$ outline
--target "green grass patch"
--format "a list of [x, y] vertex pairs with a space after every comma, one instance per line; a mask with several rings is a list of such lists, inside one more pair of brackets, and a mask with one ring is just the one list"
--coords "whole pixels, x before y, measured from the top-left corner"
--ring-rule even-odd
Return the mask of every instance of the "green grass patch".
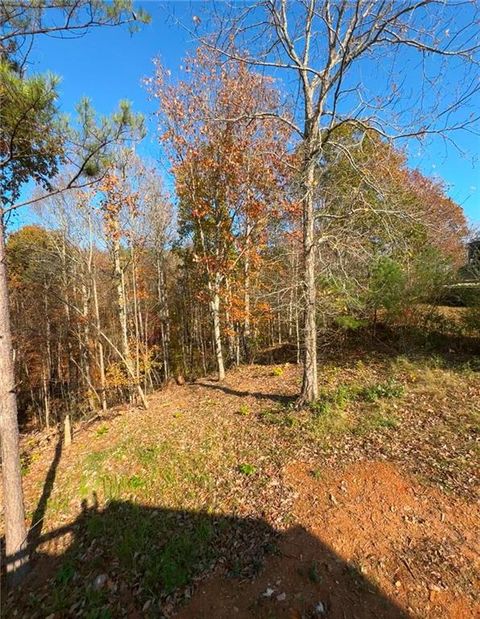
[[163, 450], [161, 445], [151, 445], [143, 446], [143, 445], [136, 448], [134, 454], [136, 459], [142, 466], [146, 467], [150, 467], [157, 462], [159, 457]]
[[[148, 509], [134, 503], [115, 501], [106, 506], [106, 510], [87, 513], [83, 527], [84, 540], [87, 546], [95, 540], [101, 542], [105, 558], [115, 559], [122, 569], [132, 573], [132, 578], [141, 577], [144, 595], [151, 596], [167, 595], [176, 589], [187, 585], [195, 575], [207, 567], [215, 555], [215, 545], [213, 541], [215, 533], [212, 519], [206, 515], [196, 514], [182, 516], [181, 512], [165, 512], [159, 509]], [[58, 574], [56, 581], [60, 586], [67, 585], [73, 577], [75, 562], [79, 558], [74, 558], [72, 563], [64, 564]]]
[[104, 425], [98, 427], [96, 431], [96, 436], [99, 437], [100, 437], [108, 433], [109, 429], [107, 425], [104, 424]]
[[20, 459], [21, 473], [22, 477], [27, 475], [30, 469], [30, 463], [31, 461], [29, 457], [25, 455], [21, 455]]
[[281, 407], [277, 408], [273, 408], [265, 410], [259, 413], [259, 420], [267, 425], [274, 425], [287, 428], [293, 428], [298, 423], [297, 414], [292, 411], [290, 407]]
[[61, 587], [68, 585], [74, 577], [75, 573], [75, 569], [73, 563], [69, 561], [64, 561], [55, 576], [55, 584]]
[[348, 428], [348, 417], [343, 409], [337, 408], [331, 406], [327, 406], [320, 412], [316, 412], [312, 414], [305, 424], [305, 429], [317, 440], [322, 439], [326, 436], [334, 434], [339, 434], [345, 432]]
[[111, 455], [112, 453], [110, 449], [107, 450], [94, 451], [86, 455], [83, 465], [83, 471], [88, 474], [89, 473], [97, 473], [101, 471], [105, 463]]
[[133, 493], [146, 488], [147, 484], [147, 480], [143, 477], [135, 475], [103, 474], [99, 480], [98, 486], [101, 487], [105, 501], [110, 501], [119, 499], [123, 497], [127, 497]]
[[350, 386], [342, 384], [332, 391], [321, 391], [318, 399], [310, 405], [310, 410], [314, 415], [319, 416], [329, 414], [333, 409], [342, 410], [345, 408], [348, 403], [355, 399], [356, 391]]
[[243, 463], [238, 466], [238, 471], [244, 475], [250, 476], [251, 475], [255, 474], [257, 471], [257, 467], [254, 465], [246, 463]]
[[250, 407], [246, 404], [242, 404], [239, 408], [238, 413], [239, 415], [244, 416], [249, 416], [251, 412], [250, 409]]
[[68, 511], [69, 505], [69, 499], [68, 495], [61, 494], [55, 494], [49, 498], [47, 503], [47, 507], [50, 518], [50, 516]]
[[374, 402], [380, 399], [385, 399], [398, 398], [403, 396], [405, 392], [404, 386], [394, 380], [388, 380], [388, 381], [364, 387], [357, 392], [357, 397], [370, 402]]
[[308, 569], [308, 578], [311, 582], [315, 584], [319, 584], [321, 581], [319, 566], [317, 561], [313, 561], [310, 565]]
[[361, 416], [352, 430], [354, 434], [361, 435], [366, 434], [373, 430], [394, 430], [398, 428], [399, 424], [399, 420], [394, 414], [387, 410], [383, 410], [375, 409], [375, 410], [366, 414]]

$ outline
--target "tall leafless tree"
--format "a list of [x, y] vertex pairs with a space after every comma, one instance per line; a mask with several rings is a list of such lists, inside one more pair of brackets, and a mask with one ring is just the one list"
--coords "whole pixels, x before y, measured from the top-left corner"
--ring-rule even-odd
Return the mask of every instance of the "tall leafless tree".
[[478, 121], [479, 115], [467, 108], [479, 90], [477, 65], [480, 42], [478, 23], [479, 5], [476, 1], [410, 0], [401, 3], [396, 0], [262, 0], [248, 5], [223, 5], [218, 8], [219, 28], [215, 36], [200, 37], [205, 45], [223, 53], [224, 57], [248, 63], [271, 74], [283, 76], [294, 106], [293, 118], [283, 118], [298, 134], [301, 159], [298, 172], [303, 216], [303, 264], [302, 275], [304, 314], [303, 349], [304, 371], [299, 404], [313, 402], [318, 396], [317, 367], [317, 302], [316, 262], [322, 223], [321, 208], [317, 211], [315, 198], [316, 170], [322, 161], [322, 152], [326, 144], [335, 141], [335, 130], [344, 123], [355, 123], [361, 128], [372, 127], [386, 139], [421, 138], [436, 134], [450, 140], [454, 131], [468, 128]]

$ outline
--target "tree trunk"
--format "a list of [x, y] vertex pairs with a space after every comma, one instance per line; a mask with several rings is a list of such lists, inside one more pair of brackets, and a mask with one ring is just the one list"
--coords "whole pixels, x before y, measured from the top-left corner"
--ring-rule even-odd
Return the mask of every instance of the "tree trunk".
[[[69, 272], [67, 258], [67, 252], [66, 231], [62, 237], [62, 251], [61, 255], [62, 261], [62, 276], [63, 288], [64, 306], [66, 322], [66, 340], [65, 349], [67, 352], [67, 360], [66, 369], [67, 371], [66, 382], [68, 386], [67, 409], [63, 415], [69, 415], [71, 407], [71, 387], [76, 370], [74, 370], [74, 354], [71, 335], [73, 331], [70, 310], [71, 283], [76, 281], [75, 272], [72, 278]], [[81, 333], [79, 329], [78, 337], [81, 354], [83, 357]], [[59, 363], [58, 372], [60, 377], [61, 356], [59, 347], [58, 356]], [[63, 371], [62, 373], [62, 400], [64, 386]], [[84, 307], [83, 317], [87, 318], [87, 313]], [[78, 382], [75, 387], [76, 395], [78, 392]]]
[[315, 401], [318, 397], [317, 364], [316, 302], [315, 261], [315, 228], [314, 205], [315, 159], [307, 153], [305, 164], [305, 171], [303, 189], [304, 193], [303, 200], [303, 274], [304, 302], [305, 306], [303, 344], [304, 363], [302, 387], [300, 397], [300, 404], [307, 404]]
[[46, 281], [44, 281], [43, 291], [44, 293], [44, 303], [45, 327], [46, 368], [45, 366], [43, 370], [44, 409], [45, 411], [45, 423], [48, 430], [50, 427], [50, 387], [52, 379], [52, 371], [53, 365], [52, 361], [51, 340], [52, 342], [51, 333], [51, 328], [48, 299], [48, 286]]
[[[121, 335], [121, 344], [120, 348], [122, 359], [126, 369], [128, 379], [135, 383], [135, 388], [142, 404], [145, 409], [149, 407], [144, 393], [141, 386], [138, 382], [130, 353], [128, 338], [127, 315], [124, 275], [121, 264], [120, 247], [120, 225], [118, 219], [114, 219], [115, 228], [113, 238], [113, 256], [114, 276], [116, 291], [117, 312]], [[129, 387], [129, 395], [131, 400], [132, 391]]]
[[72, 433], [71, 420], [70, 415], [66, 412], [64, 419], [63, 434], [63, 438], [65, 447], [69, 447], [71, 445], [72, 441]]
[[170, 353], [170, 325], [169, 312], [167, 300], [167, 295], [166, 280], [163, 261], [158, 253], [157, 258], [157, 291], [160, 310], [160, 321], [163, 359], [164, 377], [165, 383], [168, 379], [170, 374], [170, 361], [169, 357]]
[[98, 360], [100, 376], [101, 392], [101, 401], [102, 409], [105, 413], [107, 409], [107, 402], [105, 364], [103, 343], [100, 335], [101, 329], [99, 306], [97, 290], [96, 276], [94, 272], [92, 272], [92, 289], [95, 312], [95, 323], [97, 330], [97, 342]]
[[5, 239], [3, 222], [0, 218], [0, 431], [2, 466], [4, 508], [7, 570], [13, 583], [18, 583], [26, 572], [28, 564], [28, 555], [26, 551], [27, 533], [26, 529], [21, 476], [21, 470], [14, 368], [8, 295], [8, 284], [7, 280]]
[[101, 326], [96, 276], [96, 271], [94, 259], [93, 227], [91, 211], [88, 209], [89, 244], [87, 264], [87, 268], [89, 281], [92, 297], [94, 312], [94, 323], [97, 331], [96, 338], [96, 347], [98, 355], [98, 365], [100, 376], [100, 381], [101, 389], [100, 396], [102, 409], [105, 413], [107, 409], [107, 398], [106, 385], [105, 366], [104, 349], [102, 339], [100, 335], [101, 331]]
[[50, 412], [49, 393], [47, 377], [46, 371], [47, 370], [43, 369], [42, 376], [43, 393], [44, 405], [44, 409], [45, 425], [48, 431], [50, 428]]
[[231, 303], [231, 296], [229, 283], [229, 279], [225, 277], [225, 294], [226, 298], [225, 307], [225, 323], [227, 327], [227, 358], [231, 363], [234, 362], [235, 356], [235, 326], [233, 321], [231, 315], [229, 308]]
[[127, 369], [130, 378], [132, 368], [129, 349], [127, 325], [127, 318], [123, 273], [120, 257], [120, 243], [118, 239], [114, 237], [113, 242], [113, 247], [114, 277], [116, 292], [117, 315], [120, 329], [121, 351], [126, 363], [131, 366]]
[[[288, 315], [288, 342], [290, 343], [292, 342], [293, 334], [293, 303], [294, 289], [292, 285], [289, 296]], [[291, 281], [295, 281], [294, 279]]]
[[90, 350], [90, 325], [89, 318], [90, 314], [89, 307], [89, 294], [87, 290], [86, 276], [83, 273], [84, 279], [80, 287], [82, 300], [82, 314], [83, 320], [79, 328], [78, 334], [80, 346], [80, 364], [83, 382], [88, 394], [88, 404], [91, 411], [95, 410], [94, 400], [92, 390], [92, 376], [90, 360], [91, 359]]
[[[128, 338], [127, 315], [124, 276], [123, 270], [121, 265], [119, 233], [120, 229], [118, 218], [115, 221], [116, 228], [113, 243], [114, 275], [117, 297], [117, 307], [118, 317], [121, 333], [121, 352], [126, 369], [128, 378], [134, 381], [136, 390], [145, 409], [148, 408], [147, 400], [139, 383], [136, 376], [130, 353]], [[132, 391], [129, 388], [129, 395], [131, 400]]]
[[[299, 287], [296, 283], [295, 288], [295, 294], [294, 301], [295, 305], [294, 309], [295, 313], [295, 331], [296, 353], [296, 363], [300, 366], [301, 360], [301, 346], [300, 323], [300, 304], [301, 300], [299, 297]], [[298, 281], [298, 253], [296, 252], [294, 256], [294, 274], [293, 281], [296, 282]]]
[[130, 249], [131, 253], [132, 288], [133, 308], [133, 314], [135, 334], [135, 372], [137, 383], [140, 384], [140, 340], [141, 336], [139, 314], [139, 303], [137, 291], [136, 257], [134, 246], [132, 242]]
[[281, 346], [283, 342], [282, 337], [282, 320], [281, 322], [282, 314], [282, 308], [281, 304], [282, 302], [280, 296], [281, 295], [277, 295], [277, 318], [278, 340], [278, 344]]
[[222, 381], [225, 377], [225, 372], [223, 355], [221, 334], [220, 311], [220, 304], [219, 287], [218, 276], [217, 276], [211, 290], [212, 297], [210, 303], [210, 308], [212, 316], [215, 354], [217, 362], [218, 379]]
[[250, 363], [251, 343], [250, 298], [250, 248], [251, 242], [250, 238], [251, 232], [251, 227], [249, 222], [247, 220], [246, 233], [247, 250], [245, 254], [244, 269], [244, 313], [243, 336], [243, 351], [246, 361]]

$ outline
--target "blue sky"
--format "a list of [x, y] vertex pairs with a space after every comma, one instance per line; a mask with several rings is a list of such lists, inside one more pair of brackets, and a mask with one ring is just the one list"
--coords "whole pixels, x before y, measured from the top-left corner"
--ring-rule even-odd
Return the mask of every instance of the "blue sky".
[[[151, 75], [153, 71], [152, 59], [157, 56], [174, 72], [181, 63], [186, 52], [196, 46], [189, 33], [178, 25], [178, 21], [192, 25], [192, 16], [200, 7], [194, 2], [160, 2], [153, 1], [142, 3], [152, 17], [152, 22], [132, 36], [126, 28], [103, 28], [92, 31], [82, 38], [68, 40], [43, 36], [37, 39], [30, 58], [30, 72], [50, 71], [62, 77], [60, 88], [60, 104], [62, 111], [73, 114], [75, 105], [82, 96], [88, 96], [99, 113], [106, 114], [112, 112], [120, 99], [130, 99], [135, 110], [144, 113], [149, 119], [149, 133], [138, 150], [143, 155], [157, 160], [160, 168], [165, 170], [168, 164], [162, 157], [157, 142], [154, 121], [151, 117], [155, 107], [142, 83], [142, 79]], [[434, 140], [429, 146], [421, 149], [412, 144], [410, 149], [412, 165], [419, 166], [424, 173], [442, 178], [446, 183], [453, 199], [463, 206], [467, 216], [473, 223], [480, 225], [480, 138], [476, 135], [464, 133], [456, 136], [458, 148], [439, 139]], [[29, 221], [32, 215], [26, 209], [18, 215], [17, 225]]]

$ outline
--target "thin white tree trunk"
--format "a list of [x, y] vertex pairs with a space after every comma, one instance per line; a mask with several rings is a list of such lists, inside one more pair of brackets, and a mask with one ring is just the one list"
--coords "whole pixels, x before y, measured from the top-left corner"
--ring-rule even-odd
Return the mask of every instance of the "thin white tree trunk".
[[140, 384], [140, 340], [141, 336], [139, 314], [139, 305], [137, 291], [136, 257], [134, 246], [132, 242], [131, 246], [132, 286], [133, 308], [133, 314], [135, 333], [135, 372], [137, 383]]
[[97, 331], [96, 345], [98, 354], [98, 363], [100, 375], [101, 395], [101, 405], [104, 412], [107, 410], [107, 401], [105, 364], [103, 340], [99, 335], [101, 332], [101, 326], [99, 306], [97, 287], [96, 274], [93, 251], [94, 247], [93, 240], [93, 227], [91, 213], [92, 212], [88, 211], [89, 239], [89, 249], [87, 265], [92, 293], [93, 299], [95, 323]]
[[65, 447], [69, 447], [71, 445], [72, 441], [72, 434], [71, 419], [69, 414], [67, 413], [64, 418], [63, 438]]
[[49, 398], [50, 386], [52, 375], [52, 368], [51, 335], [51, 326], [49, 313], [48, 294], [48, 287], [45, 280], [43, 289], [44, 293], [44, 303], [45, 327], [45, 337], [46, 359], [46, 368], [44, 365], [43, 374], [44, 408], [45, 412], [45, 422], [48, 430], [50, 427], [50, 405]]
[[48, 389], [47, 374], [45, 369], [43, 369], [42, 378], [43, 391], [44, 405], [44, 409], [45, 425], [47, 429], [50, 429], [50, 409], [49, 396]]
[[116, 290], [117, 312], [120, 329], [121, 341], [121, 351], [127, 363], [131, 365], [129, 345], [128, 341], [127, 320], [125, 297], [124, 290], [123, 273], [120, 260], [120, 244], [118, 240], [114, 239], [113, 243], [114, 277]]
[[95, 273], [92, 271], [92, 289], [95, 312], [95, 323], [97, 330], [97, 347], [101, 389], [101, 401], [102, 409], [105, 413], [107, 409], [106, 379], [105, 369], [104, 348], [102, 340], [100, 335], [101, 331], [101, 326], [99, 308], [96, 278]]
[[231, 296], [229, 283], [229, 279], [225, 277], [225, 292], [227, 300], [225, 304], [225, 320], [227, 327], [228, 331], [227, 336], [227, 348], [228, 354], [227, 358], [231, 363], [235, 358], [235, 327], [229, 310], [229, 306], [231, 302]]
[[[120, 348], [127, 373], [128, 380], [133, 378], [133, 382], [136, 382], [136, 376], [131, 357], [128, 339], [127, 318], [124, 278], [123, 270], [121, 265], [120, 250], [120, 228], [118, 219], [115, 219], [115, 228], [113, 238], [113, 256], [114, 278], [116, 293], [117, 313], [120, 329]], [[132, 400], [132, 392], [129, 387], [129, 399]], [[142, 388], [137, 383], [137, 390]]]
[[81, 290], [83, 323], [79, 328], [80, 352], [80, 366], [83, 380], [88, 390], [88, 402], [90, 410], [94, 411], [95, 407], [91, 386], [92, 386], [92, 379], [90, 363], [90, 345], [89, 302], [89, 294], [88, 294], [86, 281], [84, 280], [81, 285], [80, 290]]
[[164, 266], [161, 260], [160, 253], [157, 256], [157, 291], [160, 310], [160, 321], [163, 360], [164, 374], [164, 380], [167, 381], [169, 377], [170, 373], [169, 348], [170, 346], [170, 324], [167, 297], [166, 280], [164, 270]]
[[250, 237], [251, 233], [251, 227], [249, 222], [247, 220], [246, 233], [247, 250], [245, 254], [244, 269], [244, 310], [243, 341], [244, 354], [247, 362], [250, 360], [251, 328], [250, 311], [251, 313], [250, 300], [250, 249], [251, 241]]
[[222, 381], [225, 377], [225, 371], [222, 344], [221, 332], [220, 311], [219, 279], [216, 275], [215, 283], [210, 286], [212, 295], [210, 303], [210, 308], [212, 317], [213, 325], [214, 346], [217, 363], [218, 379]]

